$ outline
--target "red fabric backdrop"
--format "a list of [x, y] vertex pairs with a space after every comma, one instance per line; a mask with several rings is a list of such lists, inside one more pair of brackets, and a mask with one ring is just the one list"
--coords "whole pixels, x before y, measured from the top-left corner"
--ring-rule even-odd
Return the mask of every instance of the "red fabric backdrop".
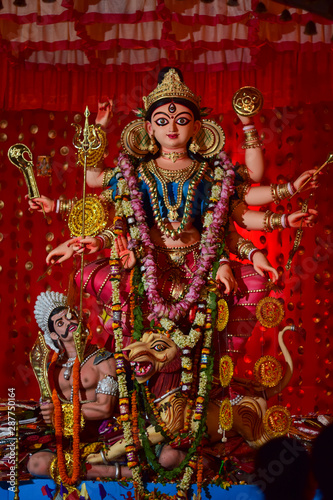
[[[241, 128], [231, 108], [232, 95], [242, 85], [255, 85], [264, 95], [264, 109], [255, 120], [265, 143], [267, 167], [264, 182], [281, 182], [324, 162], [332, 147], [333, 107], [332, 22], [290, 7], [291, 20], [284, 23], [280, 16], [285, 7], [270, 0], [263, 0], [267, 12], [257, 12], [258, 0], [239, 0], [239, 7], [228, 7], [225, 0], [216, 0], [212, 3], [172, 0], [129, 0], [116, 2], [65, 0], [61, 3], [28, 2], [24, 8], [8, 3], [0, 12], [0, 151], [1, 313], [3, 324], [3, 338], [0, 353], [0, 397], [7, 397], [7, 387], [16, 386], [16, 398], [38, 398], [38, 387], [29, 365], [28, 354], [38, 332], [32, 311], [37, 294], [48, 288], [59, 290], [66, 288], [71, 264], [57, 267], [42, 282], [36, 280], [46, 269], [45, 260], [46, 252], [68, 236], [65, 222], [56, 214], [44, 220], [41, 214], [29, 214], [25, 200], [26, 188], [22, 175], [7, 159], [7, 150], [13, 143], [22, 142], [32, 149], [35, 163], [39, 154], [52, 157], [52, 178], [37, 178], [40, 192], [54, 198], [64, 193], [69, 197], [81, 191], [81, 173], [75, 166], [74, 148], [70, 146], [73, 134], [71, 124], [87, 106], [96, 113], [98, 99], [113, 97], [115, 115], [109, 131], [110, 153], [108, 160], [111, 165], [118, 151], [120, 131], [134, 116], [130, 111], [142, 103], [141, 98], [155, 86], [159, 67], [173, 64], [183, 69], [186, 83], [202, 97], [202, 105], [214, 108], [213, 117], [220, 122], [226, 133], [226, 149], [234, 161], [243, 157], [239, 148]], [[286, 339], [296, 366], [292, 383], [279, 399], [289, 405], [293, 413], [326, 412], [332, 408], [332, 306], [332, 176], [328, 168], [312, 204], [317, 204], [321, 215], [317, 226], [304, 235], [301, 248], [295, 257], [291, 275], [283, 270], [293, 243], [294, 230], [271, 234], [250, 234], [255, 242], [267, 249], [270, 261], [279, 267], [286, 314], [282, 326], [293, 321], [299, 329]], [[277, 329], [257, 329], [239, 370], [251, 377], [255, 360], [264, 353], [281, 357], [277, 346]], [[310, 36], [303, 33], [308, 20], [316, 21], [317, 34]], [[87, 297], [86, 306], [96, 327], [96, 304]], [[285, 209], [297, 208], [303, 198], [303, 194], [289, 206], [284, 202]], [[103, 344], [106, 336], [96, 332], [96, 340]], [[69, 152], [63, 151], [62, 146], [69, 146]]]
[[[53, 172], [50, 178], [37, 177], [40, 192], [55, 199], [65, 192], [69, 197], [81, 191], [81, 171], [76, 168], [74, 160], [74, 148], [70, 146], [73, 130], [70, 125], [79, 115], [72, 113], [37, 111], [7, 112], [1, 113], [1, 195], [2, 205], [0, 227], [2, 241], [1, 258], [1, 300], [3, 327], [3, 344], [0, 352], [1, 396], [6, 397], [7, 387], [17, 386], [17, 398], [38, 398], [38, 390], [27, 356], [37, 334], [33, 313], [33, 305], [37, 295], [48, 288], [56, 290], [66, 289], [71, 262], [55, 268], [44, 280], [37, 282], [37, 278], [44, 272], [46, 251], [68, 237], [66, 225], [57, 214], [44, 220], [42, 214], [29, 214], [25, 200], [26, 186], [21, 174], [7, 159], [7, 148], [16, 142], [22, 142], [32, 149], [35, 163], [38, 155], [51, 155]], [[333, 242], [331, 218], [332, 202], [331, 174], [327, 173], [322, 179], [321, 186], [315, 195], [320, 213], [320, 220], [316, 227], [305, 234], [301, 247], [295, 258], [291, 274], [283, 270], [293, 243], [294, 230], [271, 234], [254, 233], [249, 236], [260, 246], [267, 249], [269, 258], [283, 274], [281, 278], [282, 295], [276, 294], [284, 300], [286, 314], [282, 326], [293, 321], [299, 328], [296, 332], [288, 334], [287, 343], [295, 363], [295, 372], [290, 388], [284, 392], [280, 401], [291, 406], [292, 412], [329, 411], [332, 387], [331, 368], [332, 357], [330, 312], [332, 307], [331, 282]], [[256, 121], [264, 140], [267, 167], [265, 177], [265, 183], [288, 180], [308, 168], [317, 166], [325, 160], [331, 144], [333, 103], [322, 103], [318, 105], [299, 105], [262, 111]], [[271, 329], [257, 328], [240, 368], [241, 373], [251, 376], [255, 361], [263, 354], [272, 354], [281, 359], [277, 343], [277, 328]], [[241, 128], [233, 112], [214, 116], [222, 125], [226, 134], [226, 150], [235, 159], [242, 159], [242, 152], [239, 147]], [[109, 136], [110, 150], [108, 161], [111, 165], [117, 151], [119, 134], [125, 123], [132, 118], [116, 115], [113, 120], [115, 125]], [[96, 327], [96, 306], [92, 299], [87, 299], [86, 306]], [[96, 333], [95, 338], [101, 343], [105, 342], [105, 335]], [[61, 147], [68, 145], [70, 150], [66, 156], [61, 154]], [[293, 208], [297, 208], [303, 196], [292, 202]]]

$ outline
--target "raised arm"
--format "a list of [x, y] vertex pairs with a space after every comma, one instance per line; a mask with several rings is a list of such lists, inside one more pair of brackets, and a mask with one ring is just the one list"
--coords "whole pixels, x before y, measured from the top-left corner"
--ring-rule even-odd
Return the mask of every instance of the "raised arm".
[[239, 118], [243, 126], [243, 132], [245, 136], [245, 140], [243, 146], [245, 150], [245, 163], [247, 167], [249, 174], [250, 180], [254, 183], [260, 182], [263, 176], [265, 167], [264, 160], [264, 155], [262, 150], [261, 143], [259, 136], [253, 121], [252, 117], [248, 117], [237, 115]]

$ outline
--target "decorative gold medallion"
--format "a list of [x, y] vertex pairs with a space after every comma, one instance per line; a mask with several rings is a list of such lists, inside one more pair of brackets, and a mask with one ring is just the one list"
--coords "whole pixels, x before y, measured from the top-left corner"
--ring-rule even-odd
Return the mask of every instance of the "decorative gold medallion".
[[[145, 120], [141, 119], [136, 119], [128, 124], [123, 130], [121, 136], [121, 143], [125, 152], [137, 158], [143, 158], [148, 153], [148, 149], [150, 142], [149, 136], [145, 129]], [[223, 149], [225, 142], [225, 135], [223, 129], [215, 122], [211, 120], [203, 119], [201, 128], [196, 136], [196, 141], [199, 147], [198, 152], [205, 158], [209, 158], [215, 156]]]
[[225, 398], [222, 402], [219, 412], [219, 424], [222, 430], [223, 430], [227, 431], [231, 429], [233, 424], [233, 416], [232, 407], [229, 398]]
[[[108, 213], [106, 207], [105, 202], [101, 201], [96, 194], [87, 194], [85, 202], [85, 236], [94, 236], [101, 232], [107, 224], [108, 220]], [[79, 199], [74, 205], [69, 215], [68, 222], [68, 226], [72, 236], [82, 236], [83, 200]]]
[[[74, 417], [73, 415], [74, 411], [74, 407], [72, 403], [64, 403], [60, 406], [62, 406], [63, 422], [63, 429], [62, 429], [64, 437], [69, 437], [73, 436], [73, 425]], [[81, 431], [84, 429], [85, 421], [83, 416], [81, 412], [80, 425]]]
[[263, 105], [263, 97], [260, 91], [254, 87], [249, 86], [245, 86], [240, 89], [235, 93], [233, 97], [232, 104], [233, 108], [238, 115], [245, 116], [253, 116], [258, 113], [261, 109]]
[[256, 316], [260, 323], [267, 328], [271, 328], [276, 326], [280, 324], [284, 316], [284, 311], [283, 307], [281, 303], [277, 298], [271, 297], [265, 297], [259, 301], [256, 307]]
[[278, 384], [282, 377], [282, 367], [279, 361], [272, 356], [267, 355], [260, 358], [256, 361], [254, 368], [254, 375], [257, 381], [261, 384], [266, 387], [274, 387]]
[[220, 382], [223, 388], [229, 385], [233, 376], [234, 368], [233, 362], [230, 356], [229, 355], [225, 355], [220, 358], [219, 366], [219, 370]]
[[270, 436], [275, 437], [282, 436], [288, 433], [290, 429], [291, 423], [291, 416], [289, 412], [286, 408], [282, 406], [277, 405], [268, 409], [264, 415], [263, 422], [265, 429]]
[[222, 331], [223, 331], [227, 324], [229, 319], [229, 312], [228, 305], [225, 299], [220, 299], [217, 303], [218, 315], [216, 324], [217, 326], [217, 330], [221, 332]]

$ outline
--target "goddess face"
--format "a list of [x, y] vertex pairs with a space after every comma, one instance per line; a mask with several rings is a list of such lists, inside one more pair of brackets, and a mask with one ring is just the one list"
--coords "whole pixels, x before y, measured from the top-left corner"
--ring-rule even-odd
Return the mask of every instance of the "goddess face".
[[151, 122], [146, 122], [146, 129], [149, 135], [154, 135], [157, 141], [160, 143], [162, 150], [167, 152], [177, 150], [182, 151], [186, 151], [186, 146], [190, 138], [196, 135], [200, 128], [201, 124], [199, 120], [194, 121], [194, 116], [191, 110], [185, 106], [181, 104], [171, 102], [157, 108], [153, 113], [151, 118]]
[[76, 330], [78, 326], [78, 322], [77, 318], [73, 315], [69, 320], [67, 317], [68, 309], [66, 308], [60, 312], [51, 317], [53, 324], [54, 332], [50, 333], [52, 340], [60, 340], [65, 343], [73, 340], [73, 334]]

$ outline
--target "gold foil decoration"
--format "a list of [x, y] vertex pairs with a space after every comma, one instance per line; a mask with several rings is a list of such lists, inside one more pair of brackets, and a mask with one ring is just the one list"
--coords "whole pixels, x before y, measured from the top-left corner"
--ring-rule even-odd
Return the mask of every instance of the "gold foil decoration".
[[29, 261], [25, 263], [25, 268], [28, 272], [29, 271], [33, 269], [33, 263], [30, 261]]
[[69, 152], [69, 148], [66, 146], [64, 146], [60, 148], [60, 154], [64, 156], [66, 156]]
[[38, 126], [36, 125], [31, 125], [30, 130], [31, 134], [37, 134], [38, 130]]
[[[69, 437], [73, 436], [74, 407], [72, 403], [64, 403], [63, 405], [62, 403], [63, 423], [63, 434], [65, 437]], [[83, 430], [84, 429], [85, 421], [83, 416], [81, 412], [80, 425], [81, 430]]]
[[6, 141], [8, 137], [7, 135], [8, 134], [2, 133], [0, 135], [0, 140], [1, 142], [5, 142]]
[[37, 159], [36, 167], [37, 171], [37, 176], [46, 177], [50, 177], [52, 174], [51, 157], [49, 156], [38, 156]]
[[226, 431], [231, 430], [233, 423], [233, 416], [232, 407], [229, 398], [225, 398], [222, 402], [220, 407], [219, 414], [219, 422], [220, 428], [224, 431]]
[[282, 377], [282, 367], [279, 361], [272, 356], [267, 355], [259, 358], [255, 364], [254, 369], [254, 375], [257, 381], [261, 384], [266, 387], [274, 387], [278, 384]]
[[4, 207], [4, 201], [2, 200], [0, 200], [0, 209], [1, 211]]
[[43, 334], [39, 330], [38, 337], [29, 355], [29, 359], [40, 388], [41, 395], [42, 401], [51, 400], [52, 398], [52, 394], [48, 378], [47, 369], [47, 365], [50, 349], [45, 342]]
[[234, 365], [232, 360], [230, 356], [229, 355], [225, 355], [220, 358], [219, 365], [219, 372], [220, 382], [222, 386], [223, 387], [227, 387], [230, 383], [233, 376], [234, 370]]
[[0, 123], [0, 127], [1, 129], [5, 129], [8, 125], [8, 121], [6, 120], [1, 120]]
[[232, 104], [233, 108], [238, 115], [245, 116], [253, 116], [257, 114], [262, 108], [263, 104], [263, 97], [260, 91], [254, 87], [249, 86], [245, 86], [238, 90], [234, 95], [232, 100]]
[[[108, 218], [108, 214], [105, 203], [100, 200], [96, 194], [89, 194], [86, 196], [85, 207], [85, 236], [94, 236], [101, 232], [107, 224]], [[68, 226], [72, 236], [81, 236], [82, 232], [82, 223], [83, 201], [82, 199], [76, 202], [71, 211], [68, 220]]]
[[54, 237], [54, 234], [52, 232], [48, 232], [45, 237], [46, 237], [46, 240], [49, 241], [53, 241]]
[[224, 298], [217, 301], [217, 310], [218, 314], [216, 326], [218, 331], [223, 331], [227, 324], [229, 319], [229, 312], [228, 305]]
[[284, 310], [282, 305], [279, 300], [273, 297], [265, 297], [259, 301], [256, 307], [256, 316], [260, 323], [267, 328], [271, 328], [276, 326], [280, 324], [284, 316]]
[[277, 405], [268, 409], [265, 414], [263, 420], [263, 424], [266, 431], [272, 438], [282, 436], [288, 433], [290, 429], [291, 423], [291, 416], [287, 408]]
[[56, 131], [54, 130], [50, 130], [48, 133], [48, 137], [52, 139], [54, 139], [57, 135]]

